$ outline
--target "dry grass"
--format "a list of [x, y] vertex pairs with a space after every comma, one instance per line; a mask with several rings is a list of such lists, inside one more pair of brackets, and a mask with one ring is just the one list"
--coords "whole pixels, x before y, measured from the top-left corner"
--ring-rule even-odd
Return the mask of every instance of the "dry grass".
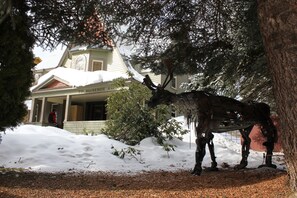
[[178, 197], [238, 197], [277, 198], [288, 197], [290, 193], [287, 183], [287, 174], [283, 171], [268, 169], [246, 169], [241, 171], [227, 170], [221, 170], [217, 172], [205, 172], [200, 176], [193, 176], [186, 171], [178, 172], [174, 173], [170, 172], [151, 172], [135, 175], [116, 175], [111, 173], [65, 174], [50, 174], [26, 172], [22, 173], [14, 172], [8, 172], [0, 174], [0, 197], [10, 198], [15, 197], [67, 197], [71, 198], [92, 197], [169, 197], [171, 198]]

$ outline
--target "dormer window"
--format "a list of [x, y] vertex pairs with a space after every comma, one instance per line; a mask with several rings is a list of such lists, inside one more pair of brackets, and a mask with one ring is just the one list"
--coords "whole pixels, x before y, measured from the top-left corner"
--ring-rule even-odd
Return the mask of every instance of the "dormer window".
[[103, 69], [103, 61], [99, 60], [94, 60], [92, 63], [92, 71], [104, 70]]
[[86, 57], [85, 55], [79, 55], [75, 60], [74, 65], [73, 65], [75, 69], [80, 70], [85, 70], [86, 60], [87, 62]]

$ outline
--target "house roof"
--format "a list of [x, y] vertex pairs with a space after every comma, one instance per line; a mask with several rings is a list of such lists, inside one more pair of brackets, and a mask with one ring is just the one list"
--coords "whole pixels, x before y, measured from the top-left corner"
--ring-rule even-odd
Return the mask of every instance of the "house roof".
[[45, 87], [54, 80], [61, 82], [66, 85], [70, 87], [74, 87], [85, 86], [92, 84], [100, 83], [104, 82], [108, 82], [118, 78], [123, 78], [128, 79], [129, 77], [128, 75], [116, 72], [103, 71], [85, 72], [85, 71], [68, 68], [59, 67], [59, 68], [54, 69], [49, 72], [41, 77], [40, 78], [35, 86], [31, 87], [31, 91], [39, 90], [40, 89]]
[[91, 49], [95, 49], [99, 50], [97, 49], [108, 50], [112, 50], [113, 48], [114, 47], [98, 44], [94, 45], [74, 45], [73, 48], [72, 46], [70, 50], [71, 52], [76, 51], [82, 51]]
[[94, 12], [91, 15], [81, 21], [82, 26], [79, 28], [77, 34], [75, 38], [72, 42], [74, 45], [80, 44], [78, 43], [83, 43], [88, 46], [89, 49], [107, 48], [111, 50], [114, 45], [112, 39], [110, 38], [108, 33], [103, 22], [103, 20], [100, 16], [100, 15], [96, 9], [92, 9], [94, 10], [90, 10], [90, 12]]
[[37, 70], [47, 69], [54, 68], [60, 66], [60, 61], [61, 61], [64, 54], [65, 52], [66, 54], [66, 46], [59, 45], [57, 48], [52, 51], [47, 51], [39, 47], [34, 48], [34, 53], [36, 57], [40, 57], [40, 58], [42, 61], [40, 63], [36, 65], [34, 69]]
[[132, 74], [132, 77], [136, 80], [140, 82], [143, 82], [144, 76], [134, 69], [134, 68], [131, 64], [129, 60], [125, 60], [125, 62], [127, 66], [128, 71]]

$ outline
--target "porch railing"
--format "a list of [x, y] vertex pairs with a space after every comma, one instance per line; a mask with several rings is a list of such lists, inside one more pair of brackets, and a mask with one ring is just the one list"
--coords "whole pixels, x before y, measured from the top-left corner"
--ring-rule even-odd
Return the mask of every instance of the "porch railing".
[[68, 131], [73, 133], [80, 134], [86, 134], [90, 135], [95, 134], [100, 134], [102, 130], [105, 126], [105, 120], [101, 120], [99, 121], [70, 121], [64, 122], [64, 124], [63, 128]]

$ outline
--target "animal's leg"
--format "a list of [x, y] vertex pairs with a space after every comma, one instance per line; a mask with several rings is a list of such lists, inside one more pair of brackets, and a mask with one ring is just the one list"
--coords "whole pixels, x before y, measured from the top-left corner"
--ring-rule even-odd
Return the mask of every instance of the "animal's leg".
[[277, 167], [276, 165], [272, 163], [272, 159], [274, 146], [274, 142], [273, 140], [269, 140], [268, 138], [267, 142], [264, 143], [265, 147], [266, 145], [267, 153], [266, 151], [265, 165], [260, 165], [259, 168], [264, 167], [278, 168]]
[[212, 171], [218, 171], [216, 159], [214, 151], [214, 146], [213, 141], [214, 135], [212, 133], [208, 133], [207, 142], [209, 149], [210, 154], [212, 162], [211, 165], [211, 167], [207, 168], [207, 170]]
[[199, 136], [201, 137], [197, 137], [196, 142], [196, 146], [195, 160], [196, 162], [193, 170], [191, 174], [196, 175], [201, 175], [202, 169], [202, 162], [206, 152], [205, 153], [205, 149], [206, 143], [207, 141], [205, 137]]
[[242, 147], [242, 158], [240, 164], [237, 165], [233, 168], [237, 170], [245, 168], [248, 164], [248, 159], [247, 161], [249, 154], [251, 140], [249, 136], [251, 131], [253, 127], [254, 126], [250, 126], [250, 127], [243, 129], [240, 130], [240, 132], [242, 136], [243, 140]]
[[195, 161], [195, 165], [193, 170], [192, 173], [194, 175], [200, 175], [202, 171], [202, 162], [205, 155], [205, 148], [207, 141], [207, 140], [202, 134], [209, 130], [209, 121], [208, 117], [204, 115], [200, 115], [198, 122], [198, 126], [196, 128], [196, 137], [197, 135], [196, 144]]
[[267, 118], [267, 123], [262, 126], [264, 128], [262, 129], [261, 130], [262, 134], [267, 138], [267, 141], [262, 144], [266, 147], [266, 152], [265, 165], [260, 165], [259, 168], [262, 167], [269, 167], [274, 168], [278, 167], [274, 164], [272, 164], [272, 158], [273, 154], [274, 144], [277, 140], [277, 131], [274, 125], [273, 124], [272, 120], [269, 118], [268, 120]]

